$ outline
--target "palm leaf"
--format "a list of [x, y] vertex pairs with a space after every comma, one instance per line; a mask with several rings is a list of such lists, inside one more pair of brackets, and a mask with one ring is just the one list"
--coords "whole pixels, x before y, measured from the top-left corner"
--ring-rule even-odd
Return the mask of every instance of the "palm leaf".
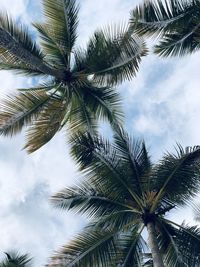
[[[0, 13], [0, 29], [4, 30], [5, 31], [17, 41], [24, 49], [28, 51], [36, 57], [42, 60], [44, 57], [44, 56], [41, 50], [36, 44], [28, 31], [27, 27], [22, 25], [20, 25], [15, 22], [6, 14]], [[0, 45], [1, 47], [1, 43], [0, 41]]]
[[[43, 28], [41, 27], [37, 27], [39, 30], [42, 37], [45, 42], [43, 44], [44, 48], [49, 50], [51, 53], [51, 57], [54, 54], [60, 53], [64, 59], [61, 59], [67, 63], [66, 67], [69, 68], [70, 66], [70, 54], [72, 50], [76, 40], [77, 36], [76, 32], [78, 24], [78, 13], [79, 9], [77, 5], [75, 0], [56, 0], [58, 1], [50, 0], [43, 0], [44, 12], [45, 18], [46, 16], [46, 21]], [[48, 43], [47, 45], [46, 40]]]
[[57, 65], [55, 66], [61, 68], [66, 68], [68, 64], [65, 52], [56, 42], [51, 35], [50, 31], [48, 28], [48, 26], [40, 23], [34, 23], [33, 25], [37, 30], [41, 39], [41, 43], [40, 41], [41, 46], [45, 52], [45, 60], [53, 65]]
[[134, 191], [138, 193], [141, 197], [142, 196], [143, 188], [146, 187], [145, 174], [148, 173], [151, 167], [151, 163], [144, 142], [140, 142], [128, 136], [128, 134], [119, 126], [114, 125], [114, 145], [118, 153], [119, 158], [123, 159], [123, 161], [127, 162], [127, 164], [131, 170], [130, 178], [132, 182], [132, 188], [134, 188]]
[[161, 38], [160, 42], [155, 48], [155, 52], [162, 56], [167, 56], [176, 55], [180, 56], [189, 53], [194, 52], [200, 48], [199, 43], [199, 38], [200, 34], [199, 27], [200, 20], [199, 19], [200, 4], [198, 0], [175, 0], [163, 1], [159, 0], [155, 2], [156, 1], [146, 1], [142, 4], [133, 10], [131, 20], [131, 28], [140, 34], [150, 35], [155, 34], [159, 34]]
[[[89, 178], [96, 184], [100, 184], [102, 187], [107, 188], [114, 192], [117, 192], [118, 195], [127, 199], [131, 198], [134, 202], [136, 201], [137, 205], [141, 206], [141, 204], [138, 195], [134, 191], [134, 190], [131, 186], [129, 176], [127, 173], [127, 169], [119, 159], [114, 147], [107, 141], [105, 142], [100, 138], [96, 138], [86, 133], [87, 134], [78, 134], [73, 137], [72, 142], [73, 145], [72, 150], [72, 154], [80, 164], [81, 168], [87, 169], [89, 173]], [[107, 177], [107, 179], [104, 178]]]
[[37, 118], [39, 114], [45, 107], [51, 97], [50, 95], [43, 91], [34, 91], [30, 92], [25, 92], [17, 94], [18, 95], [9, 96], [1, 102], [0, 125], [0, 133], [4, 135], [9, 135], [11, 136], [21, 131], [23, 127], [29, 125]]
[[132, 266], [137, 267], [144, 266], [142, 265], [143, 261], [142, 256], [146, 248], [146, 247], [141, 236], [141, 233], [143, 229], [143, 227], [137, 226], [133, 227], [132, 226], [132, 231], [127, 232], [129, 231], [123, 233], [120, 239], [119, 245], [120, 247], [121, 254], [119, 260], [119, 266], [124, 267], [128, 267]]
[[117, 254], [118, 254], [116, 246], [116, 239], [118, 238], [118, 234], [117, 230], [113, 232], [109, 231], [104, 231], [100, 229], [96, 228], [97, 229], [91, 229], [88, 225], [83, 231], [81, 235], [76, 236], [76, 238], [72, 241], [53, 257], [51, 263], [47, 266], [74, 267], [82, 267], [99, 266], [110, 267], [110, 265], [114, 260]]
[[29, 153], [35, 152], [37, 150], [45, 144], [50, 141], [60, 128], [63, 120], [66, 113], [67, 106], [67, 102], [66, 99], [58, 98], [52, 98], [48, 103], [48, 104], [43, 110], [37, 117], [34, 121], [34, 122], [28, 130], [27, 133], [27, 142], [25, 146], [24, 147], [28, 152]]
[[93, 36], [90, 40], [87, 47], [87, 51], [84, 53], [80, 53], [76, 54], [75, 58], [78, 62], [75, 64], [80, 67], [83, 68], [85, 73], [93, 75], [93, 80], [99, 84], [114, 85], [118, 84], [127, 79], [129, 80], [136, 75], [139, 65], [142, 56], [146, 55], [146, 48], [144, 43], [142, 39], [137, 36], [130, 35], [128, 31], [128, 27], [123, 25], [119, 26], [109, 27], [107, 29], [103, 30], [96, 31]]
[[117, 200], [114, 193], [113, 195], [108, 191], [110, 190], [104, 191], [100, 185], [99, 187], [92, 185], [87, 182], [80, 183], [80, 185], [68, 188], [58, 193], [52, 197], [52, 202], [54, 206], [63, 209], [76, 211], [76, 212], [85, 214], [89, 217], [94, 217], [98, 218], [103, 215], [108, 214], [126, 209], [132, 209], [132, 207], [126, 204], [124, 200], [118, 201]]
[[123, 117], [123, 113], [121, 109], [121, 101], [117, 92], [111, 88], [105, 87], [96, 87], [89, 84], [82, 87], [81, 86], [80, 90], [83, 95], [83, 100], [85, 104], [97, 118], [105, 120], [106, 119], [112, 124], [113, 122], [118, 123], [116, 122], [121, 122]]
[[181, 205], [187, 203], [188, 200], [195, 196], [199, 189], [200, 177], [200, 151], [199, 147], [194, 147], [194, 150], [189, 151], [186, 149], [185, 151], [179, 144], [176, 150], [177, 150], [177, 155], [167, 153], [160, 162], [160, 163], [155, 166], [154, 186], [154, 190], [158, 191], [152, 210], [157, 204], [160, 200], [162, 198], [166, 199], [173, 203]]
[[[15, 24], [7, 15], [2, 15], [1, 13], [0, 18], [0, 48], [1, 46], [0, 53], [0, 62], [4, 64], [3, 59], [6, 59], [6, 64], [13, 65], [13, 69], [19, 70], [25, 68], [25, 73], [28, 71], [30, 74], [33, 69], [34, 76], [36, 73], [54, 76], [59, 80], [63, 78], [63, 72], [53, 68], [48, 65], [44, 60], [44, 56], [40, 49], [32, 39], [25, 26]], [[5, 67], [8, 68], [8, 66]]]
[[174, 244], [175, 245], [178, 252], [179, 261], [174, 255], [175, 249], [172, 248], [172, 242], [169, 246], [167, 252], [167, 257], [166, 259], [169, 266], [177, 266], [175, 267], [188, 266], [195, 267], [199, 265], [200, 263], [200, 230], [197, 226], [179, 225], [167, 220], [164, 221], [166, 222], [163, 222], [168, 229], [171, 229], [171, 236], [173, 236]]

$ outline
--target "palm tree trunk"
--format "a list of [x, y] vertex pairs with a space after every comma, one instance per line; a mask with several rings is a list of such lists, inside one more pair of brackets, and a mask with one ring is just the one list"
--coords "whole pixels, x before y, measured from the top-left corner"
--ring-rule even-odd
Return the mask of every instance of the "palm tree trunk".
[[49, 75], [53, 76], [60, 80], [64, 80], [66, 75], [62, 72], [56, 69], [54, 69], [45, 64], [41, 59], [34, 55], [26, 49], [18, 42], [7, 32], [1, 28], [0, 29], [0, 47], [2, 47], [18, 58], [20, 60], [26, 64], [32, 67], [33, 69], [38, 70], [43, 73]]
[[154, 267], [164, 267], [164, 265], [161, 254], [159, 250], [158, 244], [156, 236], [155, 226], [153, 222], [149, 222], [147, 225], [148, 237], [148, 242], [152, 255]]

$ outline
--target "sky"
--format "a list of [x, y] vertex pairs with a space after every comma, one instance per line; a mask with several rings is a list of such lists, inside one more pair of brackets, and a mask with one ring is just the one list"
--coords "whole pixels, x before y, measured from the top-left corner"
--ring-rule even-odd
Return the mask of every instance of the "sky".
[[[50, 196], [61, 189], [78, 181], [80, 177], [75, 164], [69, 156], [69, 149], [67, 145], [67, 134], [63, 132], [56, 135], [54, 139], [34, 154], [29, 155], [22, 149], [25, 137], [23, 133], [11, 139], [0, 136], [0, 258], [4, 256], [2, 252], [14, 249], [21, 252], [29, 252], [34, 259], [34, 266], [43, 266], [52, 252], [62, 246], [85, 225], [85, 218], [78, 215], [53, 209], [49, 202]], [[137, 77], [130, 82], [126, 82], [118, 88], [123, 99], [127, 130], [136, 136], [145, 139], [151, 155], [155, 161], [161, 157], [165, 151], [173, 151], [176, 141], [184, 146], [200, 145], [200, 107], [199, 102], [200, 98], [199, 79], [200, 53], [178, 59], [161, 59], [151, 54], [142, 60]], [[98, 28], [108, 24], [128, 20], [130, 11], [140, 0], [81, 0], [79, 36], [78, 43], [84, 46], [89, 36]], [[32, 21], [41, 20], [41, 5], [39, 0], [0, 0], [0, 9], [6, 10], [18, 20], [30, 25]], [[20, 88], [31, 86], [35, 81], [15, 75], [1, 70], [0, 75], [0, 98]], [[173, 215], [177, 222], [181, 223], [184, 219], [192, 223], [192, 213], [187, 210], [180, 211]]]

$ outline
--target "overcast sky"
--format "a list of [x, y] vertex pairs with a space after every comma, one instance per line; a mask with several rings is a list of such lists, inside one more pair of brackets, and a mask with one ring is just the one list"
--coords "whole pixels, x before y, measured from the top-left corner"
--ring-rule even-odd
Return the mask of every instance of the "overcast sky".
[[[0, 257], [4, 256], [2, 252], [14, 249], [23, 252], [29, 252], [34, 258], [34, 266], [42, 266], [55, 249], [66, 243], [84, 224], [85, 220], [79, 216], [52, 209], [48, 201], [49, 197], [54, 193], [79, 179], [80, 174], [76, 170], [74, 162], [70, 159], [66, 141], [66, 132], [59, 134], [47, 145], [32, 155], [28, 155], [22, 149], [24, 141], [24, 135], [22, 134], [12, 139], [0, 137]], [[136, 78], [132, 81], [121, 86], [120, 91], [123, 98], [126, 117], [126, 127], [137, 136], [144, 138], [151, 152], [152, 158], [156, 160], [167, 150], [172, 151], [176, 141], [185, 146], [200, 145], [200, 107], [199, 103], [200, 99], [199, 81], [200, 53], [181, 59], [159, 59], [151, 54], [143, 60]], [[113, 22], [128, 20], [130, 10], [140, 1], [132, 0], [81, 0], [79, 36], [78, 43], [84, 45], [88, 37], [97, 28]], [[0, 8], [6, 10], [16, 18], [29, 24], [34, 20], [39, 20], [41, 16], [41, 6], [39, 0], [0, 0]], [[33, 80], [13, 75], [4, 71], [0, 72], [1, 97], [10, 92], [14, 92], [16, 88], [21, 88], [33, 85]], [[192, 221], [192, 214], [179, 211], [175, 218], [178, 223], [187, 218], [188, 223]]]

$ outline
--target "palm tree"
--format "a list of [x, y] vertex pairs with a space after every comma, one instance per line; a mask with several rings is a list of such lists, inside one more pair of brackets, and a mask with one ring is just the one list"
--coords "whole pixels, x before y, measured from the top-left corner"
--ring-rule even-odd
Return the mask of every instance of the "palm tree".
[[200, 48], [200, 0], [164, 0], [166, 1], [158, 0], [157, 1], [151, 0], [143, 1], [143, 3], [135, 8], [132, 12], [131, 19], [132, 28], [137, 29], [137, 32], [143, 35], [151, 36], [154, 35], [158, 35], [160, 39], [159, 43], [155, 47], [155, 51], [158, 55], [166, 57], [169, 56], [180, 56], [198, 51]]
[[120, 107], [119, 95], [113, 87], [128, 79], [128, 80], [135, 76], [142, 56], [146, 55], [146, 49], [143, 40], [135, 35], [130, 35], [127, 25], [110, 26], [102, 30], [97, 30], [89, 40], [86, 48], [81, 48], [76, 46], [79, 7], [74, 0], [43, 0], [45, 22], [32, 24], [39, 34], [40, 40], [40, 46], [35, 42], [25, 26], [17, 24], [6, 15], [0, 14], [0, 70], [10, 70], [23, 75], [42, 77], [44, 82], [32, 88], [21, 89], [17, 94], [10, 95], [1, 102], [0, 125], [0, 134], [11, 136], [21, 131], [24, 126], [29, 126], [27, 133], [27, 141], [25, 148], [31, 153], [45, 144], [65, 125], [72, 131], [83, 129], [94, 130], [98, 119], [104, 118], [111, 122], [121, 120], [122, 114]]
[[[114, 135], [113, 144], [100, 138], [94, 138], [87, 134], [78, 134], [74, 136], [72, 153], [78, 162], [81, 171], [85, 178], [77, 185], [65, 189], [52, 197], [53, 204], [57, 207], [66, 210], [72, 210], [85, 215], [90, 218], [90, 222], [78, 236], [54, 255], [49, 266], [76, 267], [139, 267], [143, 266], [166, 267], [181, 267], [185, 266], [192, 267], [200, 266], [200, 228], [184, 224], [180, 225], [168, 219], [166, 214], [177, 208], [184, 207], [198, 192], [200, 184], [200, 147], [183, 149], [179, 144], [176, 148], [176, 154], [166, 153], [158, 163], [153, 165], [144, 142], [136, 141], [123, 130], [118, 127]], [[148, 235], [148, 244], [145, 240], [145, 228]]]
[[0, 267], [29, 267], [31, 266], [31, 262], [32, 260], [29, 256], [28, 254], [24, 254], [20, 255], [17, 253], [14, 252], [10, 253], [5, 253], [6, 255], [6, 259], [4, 261], [0, 262]]

